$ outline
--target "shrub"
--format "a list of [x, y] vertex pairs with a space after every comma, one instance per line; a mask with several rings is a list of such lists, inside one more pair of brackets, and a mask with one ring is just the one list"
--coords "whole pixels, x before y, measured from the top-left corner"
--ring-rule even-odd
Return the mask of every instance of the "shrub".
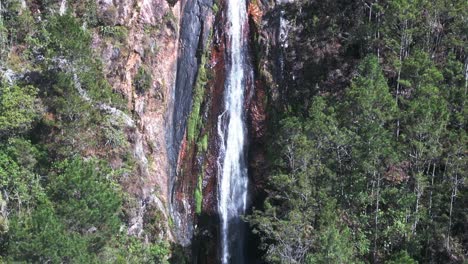
[[57, 164], [56, 166], [59, 173], [51, 176], [49, 180], [48, 192], [52, 200], [56, 202], [57, 213], [63, 220], [69, 230], [83, 234], [88, 234], [93, 240], [93, 251], [97, 252], [110, 236], [118, 231], [120, 222], [118, 216], [122, 202], [122, 198], [120, 193], [112, 179], [112, 172], [105, 162], [93, 159], [88, 161], [79, 158], [75, 158], [71, 160], [66, 160]]
[[141, 93], [143, 93], [149, 91], [151, 87], [152, 83], [152, 78], [151, 73], [148, 72], [144, 66], [140, 66], [136, 75], [134, 79], [134, 86], [137, 91]]
[[24, 132], [30, 128], [33, 121], [38, 118], [39, 110], [38, 105], [36, 101], [37, 89], [30, 85], [21, 87], [14, 85], [12, 86], [0, 84], [0, 136], [5, 135]]
[[114, 38], [120, 42], [125, 42], [128, 36], [128, 30], [126, 27], [122, 26], [103, 26], [99, 27], [100, 34], [106, 37], [110, 37]]
[[63, 56], [71, 60], [80, 59], [84, 59], [92, 57], [90, 46], [91, 42], [91, 36], [89, 32], [83, 28], [80, 22], [70, 14], [68, 13], [62, 16], [55, 15], [50, 17], [48, 21], [45, 29], [39, 37], [40, 39], [47, 48], [46, 55], [49, 59], [55, 56]]

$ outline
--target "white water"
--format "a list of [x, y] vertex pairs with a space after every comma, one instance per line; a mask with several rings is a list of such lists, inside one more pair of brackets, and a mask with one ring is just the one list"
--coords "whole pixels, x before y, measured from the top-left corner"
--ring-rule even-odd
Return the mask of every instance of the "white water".
[[229, 40], [227, 49], [230, 55], [228, 63], [228, 73], [225, 86], [225, 111], [218, 118], [218, 132], [221, 143], [220, 154], [218, 158], [219, 174], [219, 209], [221, 220], [221, 263], [243, 263], [243, 245], [244, 241], [243, 226], [240, 216], [245, 213], [247, 202], [247, 194], [248, 178], [244, 152], [246, 131], [244, 121], [244, 103], [247, 62], [246, 58], [247, 44], [243, 38], [247, 12], [245, 0], [228, 0], [228, 8], [227, 12]]

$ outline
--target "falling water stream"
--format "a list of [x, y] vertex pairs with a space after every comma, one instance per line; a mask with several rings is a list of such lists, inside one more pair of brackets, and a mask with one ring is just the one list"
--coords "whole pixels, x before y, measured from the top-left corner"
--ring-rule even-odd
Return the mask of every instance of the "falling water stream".
[[245, 159], [246, 133], [244, 114], [244, 101], [246, 86], [249, 70], [247, 56], [247, 43], [244, 39], [244, 29], [246, 25], [246, 17], [247, 13], [245, 0], [228, 0], [227, 16], [228, 44], [227, 48], [229, 56], [227, 66], [227, 75], [224, 98], [225, 111], [218, 117], [218, 132], [221, 143], [220, 154], [218, 158], [219, 174], [219, 210], [221, 221], [221, 263], [245, 263], [244, 245], [245, 239], [245, 228], [240, 216], [245, 213], [247, 205], [247, 193], [248, 181], [247, 168]]

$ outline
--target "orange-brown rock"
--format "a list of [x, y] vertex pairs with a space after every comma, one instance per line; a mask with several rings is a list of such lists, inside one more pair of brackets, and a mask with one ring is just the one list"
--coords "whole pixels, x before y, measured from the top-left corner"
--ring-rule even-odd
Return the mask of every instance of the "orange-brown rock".
[[[128, 213], [129, 233], [140, 236], [145, 228], [145, 218], [151, 217], [155, 210], [159, 211], [165, 219], [169, 219], [169, 202], [170, 164], [168, 158], [166, 136], [167, 114], [175, 81], [175, 73], [177, 64], [178, 44], [178, 29], [170, 26], [166, 20], [169, 15], [173, 18], [173, 23], [178, 24], [180, 20], [180, 4], [170, 7], [166, 0], [138, 0], [134, 1], [97, 1], [99, 15], [107, 15], [106, 20], [110, 26], [119, 26], [125, 28], [127, 35], [123, 40], [102, 36], [98, 30], [94, 31], [92, 47], [102, 58], [105, 75], [115, 91], [119, 92], [126, 99], [128, 108], [131, 113], [137, 127], [126, 130], [132, 146], [132, 151], [138, 166], [138, 171], [122, 181], [124, 189], [136, 198], [139, 205], [135, 207]], [[151, 87], [144, 93], [137, 92], [133, 84], [140, 66], [148, 69], [152, 77]], [[168, 225], [169, 221], [165, 221], [160, 229], [161, 234], [149, 234], [153, 236], [162, 236], [173, 240], [172, 230]]]
[[250, 17], [254, 20], [257, 25], [260, 25], [262, 19], [263, 13], [260, 9], [259, 7], [256, 3], [250, 2], [248, 8], [248, 13]]

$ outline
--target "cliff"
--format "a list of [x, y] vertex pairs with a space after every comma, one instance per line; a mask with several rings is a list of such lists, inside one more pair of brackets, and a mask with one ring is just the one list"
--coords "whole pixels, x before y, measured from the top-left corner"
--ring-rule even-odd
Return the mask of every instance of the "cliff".
[[[180, 165], [178, 158], [183, 138], [186, 133], [187, 121], [192, 105], [195, 82], [203, 51], [210, 47], [207, 41], [212, 23], [211, 12], [212, 1], [200, 0], [175, 2], [157, 1], [141, 1], [114, 3], [98, 2], [100, 14], [109, 15], [109, 25], [128, 28], [128, 36], [120, 43], [102, 38], [98, 32], [94, 35], [93, 46], [100, 54], [105, 66], [104, 70], [111, 85], [127, 98], [127, 106], [131, 111], [137, 127], [128, 134], [139, 166], [139, 174], [123, 183], [129, 193], [138, 197], [140, 206], [130, 217], [129, 233], [140, 235], [146, 227], [145, 219], [154, 219], [155, 209], [165, 216], [160, 220], [162, 234], [150, 234], [154, 236], [161, 236], [185, 246], [190, 244], [193, 228], [192, 208], [187, 206], [193, 197], [190, 191], [191, 186], [184, 186], [177, 188], [183, 180], [177, 170]], [[142, 91], [134, 85], [141, 72], [150, 75], [149, 87]]]
[[[190, 244], [192, 229], [189, 208], [178, 203], [173, 197], [187, 195], [183, 189], [172, 188], [180, 181], [177, 171], [179, 151], [186, 129], [187, 118], [192, 107], [193, 90], [203, 51], [209, 47], [208, 39], [212, 22], [211, 1], [203, 0], [173, 2], [161, 0], [105, 1], [62, 1], [47, 3], [36, 1], [24, 1], [7, 5], [8, 11], [38, 22], [53, 16], [75, 16], [82, 24], [82, 28], [91, 34], [91, 56], [102, 65], [96, 75], [102, 74], [114, 93], [123, 99], [122, 107], [115, 107], [89, 95], [90, 91], [83, 85], [79, 74], [75, 74], [75, 86], [84, 101], [92, 103], [97, 110], [121, 117], [124, 121], [114, 122], [112, 129], [124, 132], [126, 136], [122, 139], [126, 148], [114, 148], [99, 144], [76, 150], [84, 156], [98, 156], [109, 160], [113, 167], [117, 168], [127, 163], [125, 154], [129, 149], [136, 166], [131, 172], [121, 179], [120, 183], [130, 202], [125, 204], [125, 217], [127, 222], [128, 234], [148, 240], [162, 239], [186, 245]], [[43, 77], [27, 68], [25, 62], [16, 71], [7, 63], [1, 71], [12, 81], [21, 81], [25, 75], [37, 76], [29, 79], [41, 86], [44, 81]], [[78, 70], [77, 63], [67, 59], [55, 57], [48, 67], [58, 71], [65, 70], [71, 73]], [[23, 43], [10, 47], [12, 52], [24, 49]], [[50, 120], [54, 119], [54, 114], [48, 114]], [[48, 141], [57, 141], [53, 137]]]

